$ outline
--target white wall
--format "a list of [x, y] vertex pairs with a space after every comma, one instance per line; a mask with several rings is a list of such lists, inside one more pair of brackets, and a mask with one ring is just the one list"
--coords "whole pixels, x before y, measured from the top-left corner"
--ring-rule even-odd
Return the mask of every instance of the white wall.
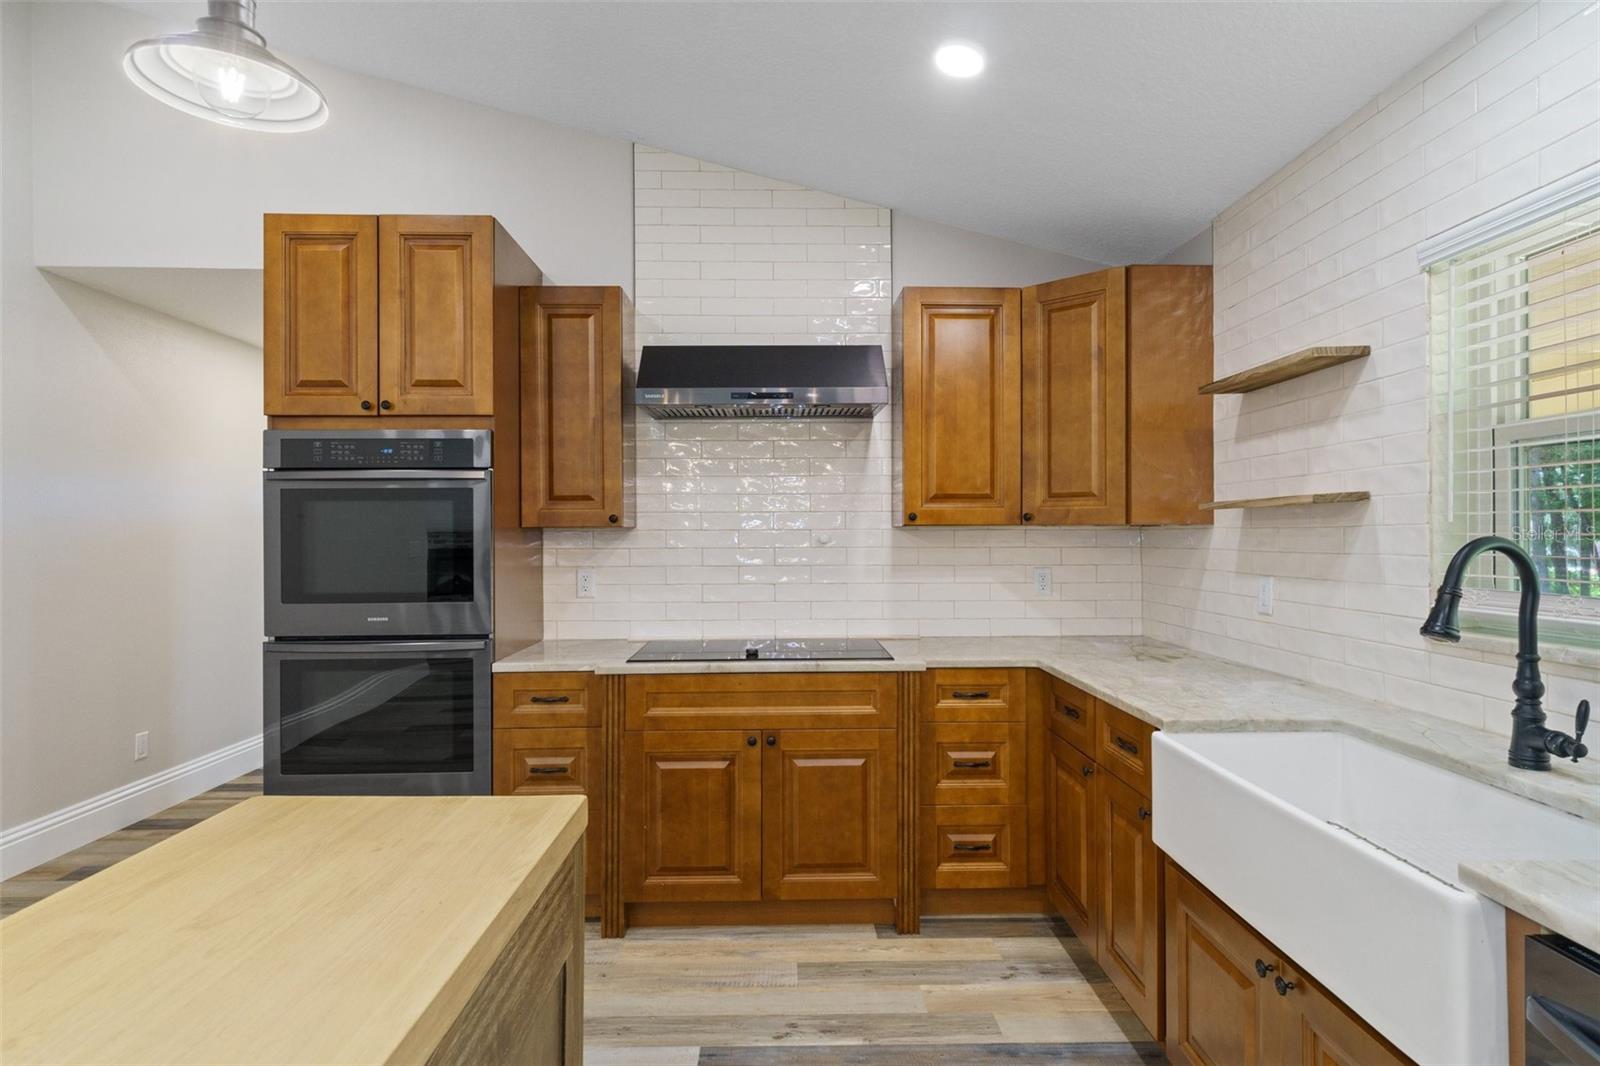
[[[893, 415], [887, 408], [873, 420], [656, 422], [639, 413], [638, 526], [635, 530], [546, 531], [546, 633], [559, 638], [1127, 634], [1139, 631], [1138, 533], [1132, 530], [892, 529]], [[889, 241], [909, 231], [881, 207], [680, 156], [643, 148], [637, 156], [639, 338], [642, 343], [878, 343], [890, 354], [890, 299], [908, 252]], [[946, 227], [913, 222], [912, 266], [923, 283], [1021, 284], [1093, 269], [1090, 264]], [[1040, 597], [1028, 584], [1031, 565], [1052, 570], [1053, 593]], [[597, 571], [596, 599], [575, 598], [578, 568]]]
[[632, 271], [631, 145], [625, 141], [592, 135], [316, 63], [300, 64], [329, 99], [331, 120], [318, 131], [290, 136], [253, 134], [203, 122], [162, 105], [130, 87], [116, 59], [131, 41], [171, 27], [118, 5], [51, 2], [34, 11], [36, 262], [43, 267], [260, 268], [262, 212], [492, 213], [537, 261], [548, 279], [557, 284], [630, 284]]
[[909, 286], [974, 286], [1021, 287], [1096, 270], [1105, 264], [1021, 245], [1011, 241], [927, 220], [898, 211], [893, 214], [894, 279], [897, 290]]
[[[1429, 605], [1428, 324], [1426, 282], [1415, 253], [1421, 240], [1600, 159], [1600, 15], [1589, 3], [1546, 3], [1498, 8], [1216, 219], [1216, 368], [1220, 376], [1312, 344], [1370, 343], [1372, 357], [1256, 393], [1216, 399], [1216, 490], [1219, 497], [1247, 497], [1326, 489], [1367, 489], [1371, 503], [1282, 511], [1223, 511], [1211, 530], [1150, 530], [1143, 551], [1145, 633], [1284, 673], [1501, 731], [1509, 704], [1513, 662], [1503, 641], [1450, 651], [1422, 640], [1416, 630]], [[1569, 716], [1578, 698], [1597, 696], [1595, 661], [1562, 666], [1546, 647], [1547, 709]], [[1277, 606], [1271, 618], [1255, 613], [1258, 580], [1277, 578]]]
[[[0, 588], [0, 826], [7, 830], [260, 734], [261, 501], [258, 477], [261, 419], [259, 352], [245, 345], [41, 272], [31, 263], [29, 137], [27, 60], [29, 8], [1, 4], [0, 122], [0, 414]], [[150, 758], [132, 761], [133, 733], [150, 731]], [[190, 792], [210, 785], [203, 775], [186, 783]], [[226, 775], [241, 769], [218, 764], [211, 772]]]

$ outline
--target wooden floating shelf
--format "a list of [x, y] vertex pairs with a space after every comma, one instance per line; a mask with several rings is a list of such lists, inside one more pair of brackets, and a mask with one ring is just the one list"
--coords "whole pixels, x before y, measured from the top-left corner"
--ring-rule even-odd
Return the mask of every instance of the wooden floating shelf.
[[1370, 499], [1370, 491], [1348, 491], [1289, 495], [1283, 496], [1210, 501], [1201, 504], [1200, 509], [1208, 511], [1227, 509], [1254, 509], [1365, 501]]
[[1199, 392], [1206, 395], [1223, 393], [1234, 394], [1248, 393], [1320, 370], [1371, 355], [1370, 345], [1354, 346], [1327, 346], [1307, 348], [1245, 371], [1210, 382], [1200, 387]]

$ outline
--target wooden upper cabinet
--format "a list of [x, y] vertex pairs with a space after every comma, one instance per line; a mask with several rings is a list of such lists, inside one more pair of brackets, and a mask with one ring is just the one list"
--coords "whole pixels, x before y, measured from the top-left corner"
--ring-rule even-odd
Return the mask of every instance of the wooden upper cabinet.
[[1046, 773], [1047, 861], [1046, 890], [1053, 904], [1085, 944], [1097, 945], [1101, 870], [1099, 829], [1094, 790], [1097, 768], [1088, 757], [1057, 736], [1049, 737], [1050, 759]]
[[913, 525], [1012, 525], [1020, 520], [1018, 460], [1021, 374], [1020, 295], [1017, 289], [907, 288], [902, 291], [903, 339], [902, 391], [904, 440], [902, 522]]
[[624, 507], [623, 318], [624, 298], [619, 287], [541, 287], [523, 289], [521, 310], [522, 410], [522, 525], [530, 527], [585, 527], [632, 526], [633, 518]]
[[896, 894], [898, 858], [898, 747], [894, 730], [788, 730], [763, 734], [764, 899], [798, 900], [891, 898]]
[[1158, 853], [1153, 841], [1150, 801], [1123, 782], [1107, 774], [1096, 774], [1095, 789], [1100, 806], [1101, 876], [1097, 959], [1147, 1028], [1159, 1039], [1162, 1031], [1162, 892]]
[[762, 742], [756, 730], [626, 733], [622, 790], [623, 812], [621, 870], [625, 898], [631, 901], [714, 901], [753, 900], [761, 898], [762, 820]]
[[360, 416], [377, 414], [378, 306], [376, 296], [378, 268], [378, 228], [375, 216], [269, 214], [264, 217], [264, 299], [263, 303], [264, 409], [267, 415], [321, 415]]
[[1023, 341], [1022, 406], [1022, 520], [1044, 524], [1121, 524], [1127, 521], [1127, 401], [1126, 270], [1116, 268], [1022, 289]]
[[379, 217], [380, 407], [395, 414], [485, 415], [493, 413], [495, 224], [488, 217], [383, 216]]
[[1133, 525], [1212, 524], [1214, 514], [1199, 507], [1213, 497], [1213, 401], [1197, 392], [1213, 375], [1213, 274], [1210, 266], [1141, 265], [1127, 268], [1128, 380], [1127, 523]]
[[539, 270], [493, 218], [485, 216], [387, 216], [266, 215], [264, 222], [264, 316], [265, 412], [274, 416], [488, 416], [494, 414], [497, 391], [514, 403], [517, 390], [518, 288], [538, 282]]

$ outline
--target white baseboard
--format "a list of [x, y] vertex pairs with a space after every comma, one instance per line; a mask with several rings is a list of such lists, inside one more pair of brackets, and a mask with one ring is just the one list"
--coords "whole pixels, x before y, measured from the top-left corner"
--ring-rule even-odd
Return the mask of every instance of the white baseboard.
[[155, 774], [56, 811], [0, 833], [0, 879], [9, 878], [262, 766], [262, 738], [258, 734]]

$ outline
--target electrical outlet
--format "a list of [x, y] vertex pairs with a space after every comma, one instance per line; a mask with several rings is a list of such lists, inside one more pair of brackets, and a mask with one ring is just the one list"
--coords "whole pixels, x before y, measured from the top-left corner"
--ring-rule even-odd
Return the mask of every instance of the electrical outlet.
[[1256, 612], [1261, 615], [1269, 616], [1273, 614], [1273, 609], [1275, 590], [1275, 579], [1270, 576], [1264, 576], [1260, 578], [1256, 606]]
[[135, 761], [147, 759], [149, 752], [149, 731], [141, 731], [134, 734], [134, 744], [133, 757]]
[[1031, 578], [1034, 592], [1041, 596], [1050, 596], [1052, 591], [1052, 573], [1050, 567], [1034, 567], [1031, 572]]
[[595, 597], [595, 574], [593, 570], [581, 569], [577, 573], [577, 589], [576, 594], [578, 598], [591, 599]]

